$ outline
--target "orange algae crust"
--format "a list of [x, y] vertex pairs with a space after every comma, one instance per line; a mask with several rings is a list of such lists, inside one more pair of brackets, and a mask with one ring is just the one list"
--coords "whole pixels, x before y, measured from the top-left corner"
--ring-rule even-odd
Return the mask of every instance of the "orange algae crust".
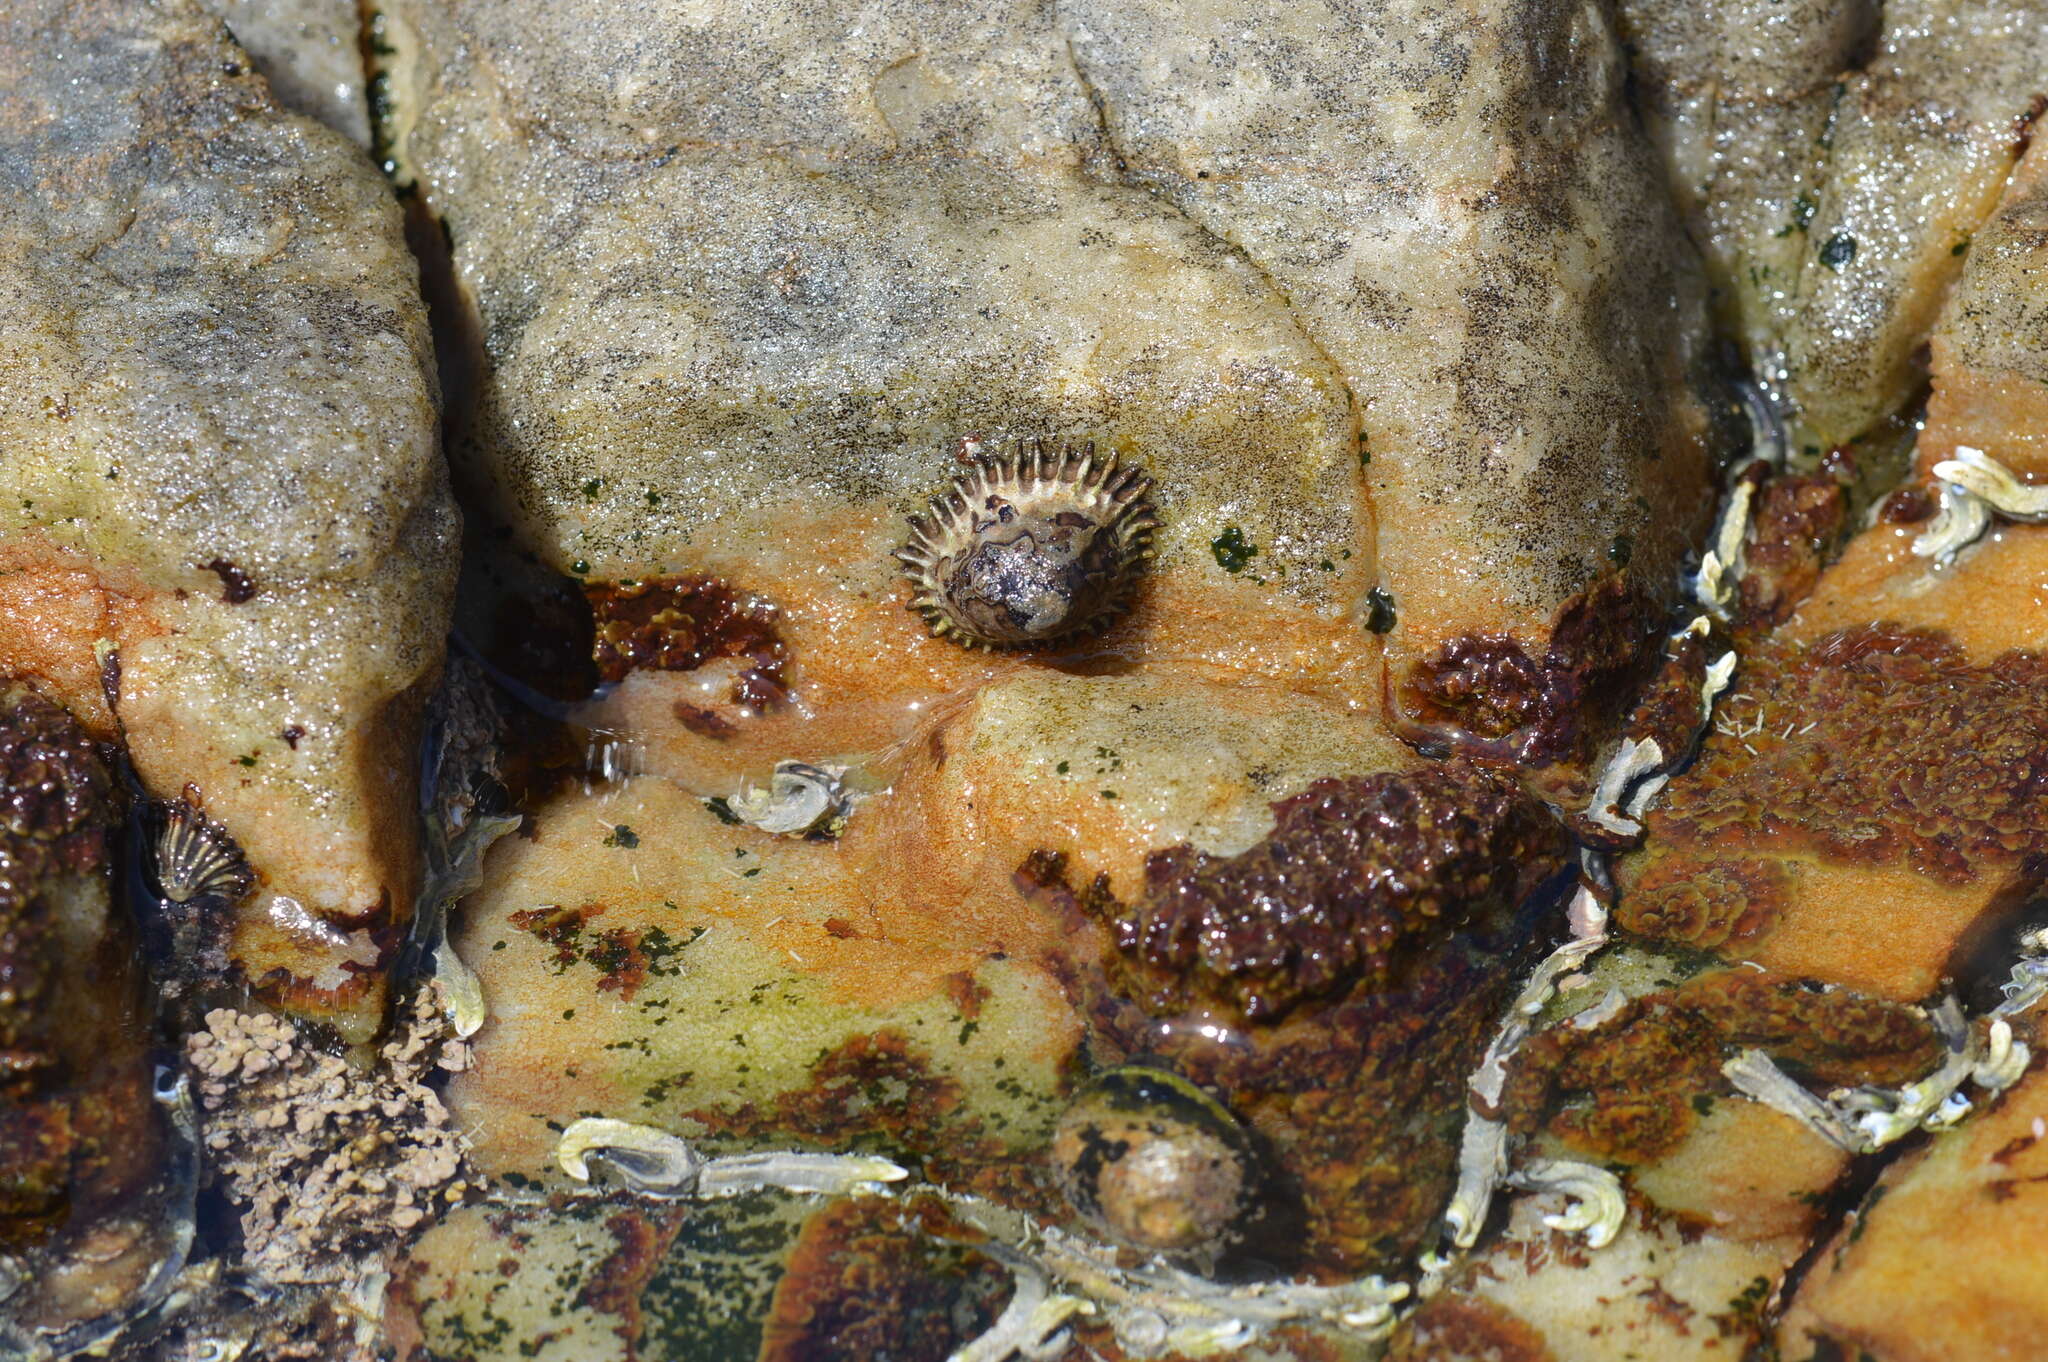
[[[1381, 640], [1344, 613], [1308, 608], [1279, 589], [1235, 577], [1221, 588], [1205, 574], [1147, 573], [1135, 585], [1131, 608], [1100, 632], [1024, 655], [982, 652], [934, 636], [907, 603], [908, 589], [894, 573], [881, 587], [862, 586], [863, 576], [901, 533], [902, 518], [863, 505], [824, 518], [792, 511], [784, 539], [749, 560], [718, 563], [719, 576], [658, 577], [637, 604], [592, 602], [600, 612], [668, 609], [671, 592], [687, 596], [669, 632], [638, 629], [625, 614], [605, 621], [631, 650], [691, 663], [684, 671], [646, 665], [618, 669], [619, 685], [576, 711], [575, 720], [597, 732], [630, 734], [640, 769], [704, 790], [729, 786], [785, 759], [816, 762], [890, 750], [918, 740], [930, 716], [958, 710], [989, 686], [1039, 674], [1160, 676], [1228, 688], [1265, 683], [1322, 699], [1359, 716], [1379, 710], [1382, 685]], [[550, 694], [598, 672], [539, 655], [523, 628], [526, 606], [517, 602], [481, 627], [495, 639], [494, 655], [523, 679], [555, 679]], [[585, 597], [631, 589], [622, 583], [583, 587]], [[554, 633], [566, 639], [578, 635], [573, 621], [557, 618]], [[738, 614], [729, 617], [715, 597], [732, 592]], [[603, 661], [607, 645], [592, 640], [593, 655]]]
[[1914, 1080], [1936, 1065], [1941, 1047], [1926, 1017], [1898, 1003], [1738, 968], [1701, 975], [1677, 987], [1634, 998], [1612, 1017], [1588, 1029], [1566, 1021], [1532, 1036], [1515, 1060], [1503, 1102], [1511, 1126], [1527, 1134], [1545, 1130], [1583, 1155], [1635, 1165], [1658, 1160], [1678, 1150], [1717, 1097], [1731, 1094], [1720, 1065], [1739, 1049], [1760, 1049], [1817, 1085], [1896, 1084]]
[[1252, 1023], [1275, 1020], [1304, 1002], [1396, 986], [1405, 960], [1460, 929], [1496, 924], [1566, 866], [1570, 843], [1564, 829], [1506, 773], [1461, 763], [1315, 782], [1303, 793], [1274, 803], [1275, 828], [1262, 842], [1233, 857], [1214, 856], [1183, 845], [1149, 856], [1141, 899], [1128, 911], [1105, 900], [1106, 886], [1083, 903], [1109, 919], [1119, 957], [1114, 967], [1132, 995], [1157, 1014], [1200, 1003], [1234, 1009]]
[[[1912, 542], [1926, 527], [1924, 521], [1888, 520], [1856, 536], [1822, 578], [1814, 593], [1778, 632], [1781, 640], [1814, 643], [1829, 635], [1882, 621], [1895, 630], [1940, 630], [1971, 662], [1982, 664], [2014, 649], [2048, 653], [2048, 535], [2031, 526], [1996, 526], [1947, 568], [1935, 568], [1911, 551]], [[1910, 486], [1892, 494], [1880, 516], [1912, 514], [1923, 491]]]
[[1505, 1308], [1484, 1298], [1446, 1293], [1432, 1299], [1400, 1325], [1390, 1343], [1386, 1362], [1558, 1362], [1541, 1332]]

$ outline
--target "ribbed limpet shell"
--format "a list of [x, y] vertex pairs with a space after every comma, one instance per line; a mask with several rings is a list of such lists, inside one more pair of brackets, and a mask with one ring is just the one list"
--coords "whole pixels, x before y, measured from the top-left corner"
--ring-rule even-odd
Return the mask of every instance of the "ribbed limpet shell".
[[153, 870], [163, 897], [181, 905], [202, 897], [217, 898], [233, 904], [249, 891], [253, 878], [243, 854], [226, 830], [203, 815], [189, 796], [161, 804], [155, 811], [157, 830], [154, 843]]
[[911, 538], [896, 554], [913, 586], [911, 607], [925, 617], [934, 633], [972, 647], [1011, 648], [1045, 644], [1099, 629], [1124, 609], [1158, 523], [1149, 499], [1151, 478], [1088, 444], [1053, 444], [1031, 438], [962, 474], [945, 494], [930, 503], [929, 514], [910, 517]]

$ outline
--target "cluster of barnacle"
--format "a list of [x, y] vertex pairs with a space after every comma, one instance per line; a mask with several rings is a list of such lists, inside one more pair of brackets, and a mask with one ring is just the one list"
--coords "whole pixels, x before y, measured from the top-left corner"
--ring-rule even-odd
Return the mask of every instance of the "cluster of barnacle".
[[433, 998], [423, 991], [402, 1033], [382, 1047], [376, 1066], [365, 1069], [310, 1045], [289, 1022], [273, 1016], [216, 1009], [207, 1015], [205, 1029], [188, 1037], [186, 1054], [202, 1112], [209, 1174], [243, 1210], [241, 1224], [247, 1265], [279, 1283], [347, 1283], [444, 1205], [461, 1202], [467, 1191], [462, 1140], [429, 1081], [436, 1070], [466, 1066], [466, 1047], [449, 1035]]

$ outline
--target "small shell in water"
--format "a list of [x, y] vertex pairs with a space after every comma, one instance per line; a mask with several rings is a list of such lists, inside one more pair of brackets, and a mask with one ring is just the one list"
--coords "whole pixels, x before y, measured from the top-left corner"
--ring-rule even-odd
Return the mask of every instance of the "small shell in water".
[[1142, 1250], [1189, 1254], [1224, 1247], [1246, 1204], [1254, 1173], [1249, 1142], [1236, 1118], [1200, 1088], [1171, 1072], [1139, 1065], [1106, 1070], [1079, 1092], [1055, 1128], [1051, 1152], [1055, 1174], [1070, 1204], [1090, 1223], [1120, 1243]]
[[233, 904], [250, 890], [254, 879], [240, 849], [223, 827], [207, 819], [188, 796], [160, 805], [157, 816], [161, 823], [154, 840], [153, 868], [158, 887], [164, 897], [181, 905], [202, 897], [218, 898]]

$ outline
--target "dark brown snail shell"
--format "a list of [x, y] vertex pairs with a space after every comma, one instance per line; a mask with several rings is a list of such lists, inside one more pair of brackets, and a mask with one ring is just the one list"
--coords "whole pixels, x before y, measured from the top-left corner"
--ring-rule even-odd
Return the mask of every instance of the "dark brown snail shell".
[[1201, 1089], [1170, 1071], [1127, 1065], [1103, 1072], [1077, 1094], [1055, 1128], [1050, 1154], [1054, 1173], [1069, 1203], [1089, 1223], [1115, 1241], [1144, 1251], [1197, 1253], [1225, 1247], [1245, 1209], [1254, 1178], [1250, 1143], [1234, 1116]]

